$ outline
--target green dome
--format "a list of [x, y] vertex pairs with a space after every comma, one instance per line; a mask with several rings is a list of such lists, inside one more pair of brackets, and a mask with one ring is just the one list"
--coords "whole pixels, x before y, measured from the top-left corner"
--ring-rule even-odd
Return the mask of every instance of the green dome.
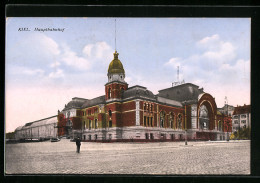
[[123, 66], [121, 62], [118, 58], [119, 53], [118, 55], [117, 51], [115, 51], [114, 56], [114, 58], [109, 65], [108, 72], [108, 74], [121, 73], [125, 73]]

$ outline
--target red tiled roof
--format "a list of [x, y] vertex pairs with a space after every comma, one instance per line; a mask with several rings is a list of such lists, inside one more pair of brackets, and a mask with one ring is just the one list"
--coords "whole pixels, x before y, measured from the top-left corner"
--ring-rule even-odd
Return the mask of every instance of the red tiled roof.
[[234, 115], [243, 114], [247, 113], [251, 113], [251, 106], [249, 105], [243, 105], [245, 106], [241, 106], [235, 107], [233, 114]]

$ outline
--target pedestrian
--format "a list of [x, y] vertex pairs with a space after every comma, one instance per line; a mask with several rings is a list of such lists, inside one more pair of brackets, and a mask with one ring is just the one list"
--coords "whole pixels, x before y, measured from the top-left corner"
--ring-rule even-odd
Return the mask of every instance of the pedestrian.
[[81, 143], [79, 136], [76, 140], [77, 152], [78, 153], [80, 153], [80, 149]]

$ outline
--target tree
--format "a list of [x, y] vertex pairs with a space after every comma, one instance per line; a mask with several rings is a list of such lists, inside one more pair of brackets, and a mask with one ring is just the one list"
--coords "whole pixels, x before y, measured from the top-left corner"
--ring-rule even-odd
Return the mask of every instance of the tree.
[[235, 133], [231, 133], [235, 136], [233, 137], [232, 135], [232, 139], [236, 139], [245, 140], [251, 139], [251, 129], [249, 128], [240, 128], [239, 130], [234, 132]]

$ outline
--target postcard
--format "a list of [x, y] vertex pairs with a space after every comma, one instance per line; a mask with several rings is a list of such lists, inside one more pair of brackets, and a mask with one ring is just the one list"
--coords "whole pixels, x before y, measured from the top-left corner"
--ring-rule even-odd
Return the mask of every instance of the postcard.
[[251, 104], [250, 97], [250, 81], [251, 63], [250, 56], [251, 18], [192, 18], [170, 17], [165, 18], [103, 17], [6, 17], [5, 100], [5, 130], [6, 134], [5, 155], [5, 175], [47, 174], [121, 175], [250, 175]]

